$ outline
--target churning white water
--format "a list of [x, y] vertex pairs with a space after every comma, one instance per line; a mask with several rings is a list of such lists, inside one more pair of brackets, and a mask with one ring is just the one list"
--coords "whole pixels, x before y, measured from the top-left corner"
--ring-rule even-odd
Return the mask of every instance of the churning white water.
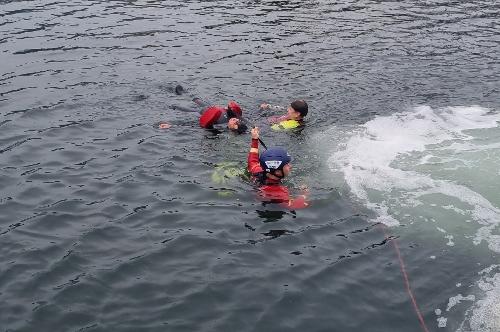
[[[477, 106], [434, 109], [427, 106], [420, 106], [408, 111], [386, 116], [379, 116], [359, 127], [346, 130], [334, 128], [338, 136], [344, 135], [343, 140], [335, 149], [329, 160], [330, 170], [343, 175], [346, 186], [354, 198], [376, 213], [375, 221], [391, 226], [426, 222], [437, 231], [443, 233], [448, 246], [464, 243], [477, 245], [484, 244], [494, 253], [500, 253], [500, 137], [500, 116], [498, 112]], [[448, 311], [457, 303], [465, 301], [473, 302], [459, 331], [500, 331], [500, 271], [493, 266], [487, 271], [479, 271], [474, 294], [458, 295], [449, 299]], [[446, 327], [446, 316], [440, 316], [438, 322], [440, 327]]]
[[[500, 114], [480, 107], [452, 107], [435, 110], [429, 107], [423, 106], [408, 112], [394, 114], [389, 116], [379, 116], [351, 132], [346, 142], [338, 147], [330, 159], [330, 166], [334, 171], [342, 173], [353, 195], [378, 213], [376, 221], [395, 226], [401, 222], [412, 222], [421, 217], [433, 217], [426, 214], [430, 207], [442, 209], [445, 214], [455, 220], [457, 215], [465, 222], [475, 221], [481, 226], [477, 232], [476, 243], [486, 240], [491, 250], [500, 252], [500, 238], [492, 233], [500, 221], [500, 195], [496, 189], [500, 186], [500, 179], [498, 166], [500, 159], [500, 129], [496, 121], [500, 121]], [[440, 220], [438, 225], [446, 226], [447, 220]]]

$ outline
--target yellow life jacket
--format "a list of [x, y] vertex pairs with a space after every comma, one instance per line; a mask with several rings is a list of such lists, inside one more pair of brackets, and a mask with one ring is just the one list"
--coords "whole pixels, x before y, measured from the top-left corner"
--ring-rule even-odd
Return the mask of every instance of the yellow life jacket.
[[295, 120], [285, 120], [287, 121], [282, 121], [276, 124], [273, 124], [270, 128], [276, 131], [281, 131], [293, 129], [297, 128], [301, 126], [301, 124], [299, 121]]

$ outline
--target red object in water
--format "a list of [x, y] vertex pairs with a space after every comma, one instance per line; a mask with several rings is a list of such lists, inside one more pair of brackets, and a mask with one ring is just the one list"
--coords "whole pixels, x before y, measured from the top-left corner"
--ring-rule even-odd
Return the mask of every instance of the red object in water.
[[259, 196], [263, 202], [277, 203], [282, 207], [294, 210], [299, 209], [308, 208], [309, 204], [306, 200], [306, 195], [300, 195], [296, 197], [290, 197], [289, 191], [287, 187], [279, 184], [273, 184], [271, 185], [264, 185], [259, 188]]
[[[310, 205], [306, 200], [306, 195], [300, 195], [296, 197], [290, 197], [289, 191], [287, 187], [281, 184], [279, 180], [266, 179], [266, 183], [259, 187], [259, 196], [261, 200], [265, 202], [276, 203], [285, 208], [293, 210], [298, 209], [306, 208]], [[250, 151], [248, 155], [247, 166], [248, 171], [256, 178], [264, 171], [259, 162], [259, 154], [256, 152]], [[252, 139], [251, 148], [258, 148], [258, 139]]]
[[160, 123], [159, 126], [160, 129], [167, 129], [171, 127], [172, 126], [168, 123], [164, 122], [165, 123]]
[[226, 112], [225, 108], [221, 106], [216, 105], [214, 106], [210, 106], [204, 111], [199, 120], [199, 123], [201, 127], [206, 128], [212, 128], [214, 124], [216, 124], [221, 116]]
[[234, 101], [230, 100], [228, 104], [228, 107], [239, 119], [242, 115], [242, 110], [238, 103]]

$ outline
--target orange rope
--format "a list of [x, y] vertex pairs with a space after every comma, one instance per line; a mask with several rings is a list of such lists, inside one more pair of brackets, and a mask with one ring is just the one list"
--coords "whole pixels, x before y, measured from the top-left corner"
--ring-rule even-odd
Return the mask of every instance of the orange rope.
[[[405, 265], [396, 239], [391, 239], [397, 255], [399, 262], [401, 271], [405, 284], [407, 292], [411, 300], [412, 304], [422, 328], [424, 332], [429, 332], [422, 314], [418, 306], [414, 295], [411, 289], [408, 275], [406, 271]], [[380, 224], [387, 240], [389, 237], [386, 231], [386, 225]]]

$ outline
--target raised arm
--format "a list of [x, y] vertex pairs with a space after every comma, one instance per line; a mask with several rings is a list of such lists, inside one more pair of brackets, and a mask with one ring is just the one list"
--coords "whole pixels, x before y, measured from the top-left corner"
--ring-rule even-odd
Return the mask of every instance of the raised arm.
[[258, 150], [259, 143], [258, 138], [259, 140], [259, 131], [258, 127], [254, 127], [251, 131], [251, 137], [252, 137], [250, 150], [249, 150], [247, 163], [248, 171], [253, 175], [254, 175], [263, 171], [262, 167], [260, 166], [259, 159], [259, 148]]

